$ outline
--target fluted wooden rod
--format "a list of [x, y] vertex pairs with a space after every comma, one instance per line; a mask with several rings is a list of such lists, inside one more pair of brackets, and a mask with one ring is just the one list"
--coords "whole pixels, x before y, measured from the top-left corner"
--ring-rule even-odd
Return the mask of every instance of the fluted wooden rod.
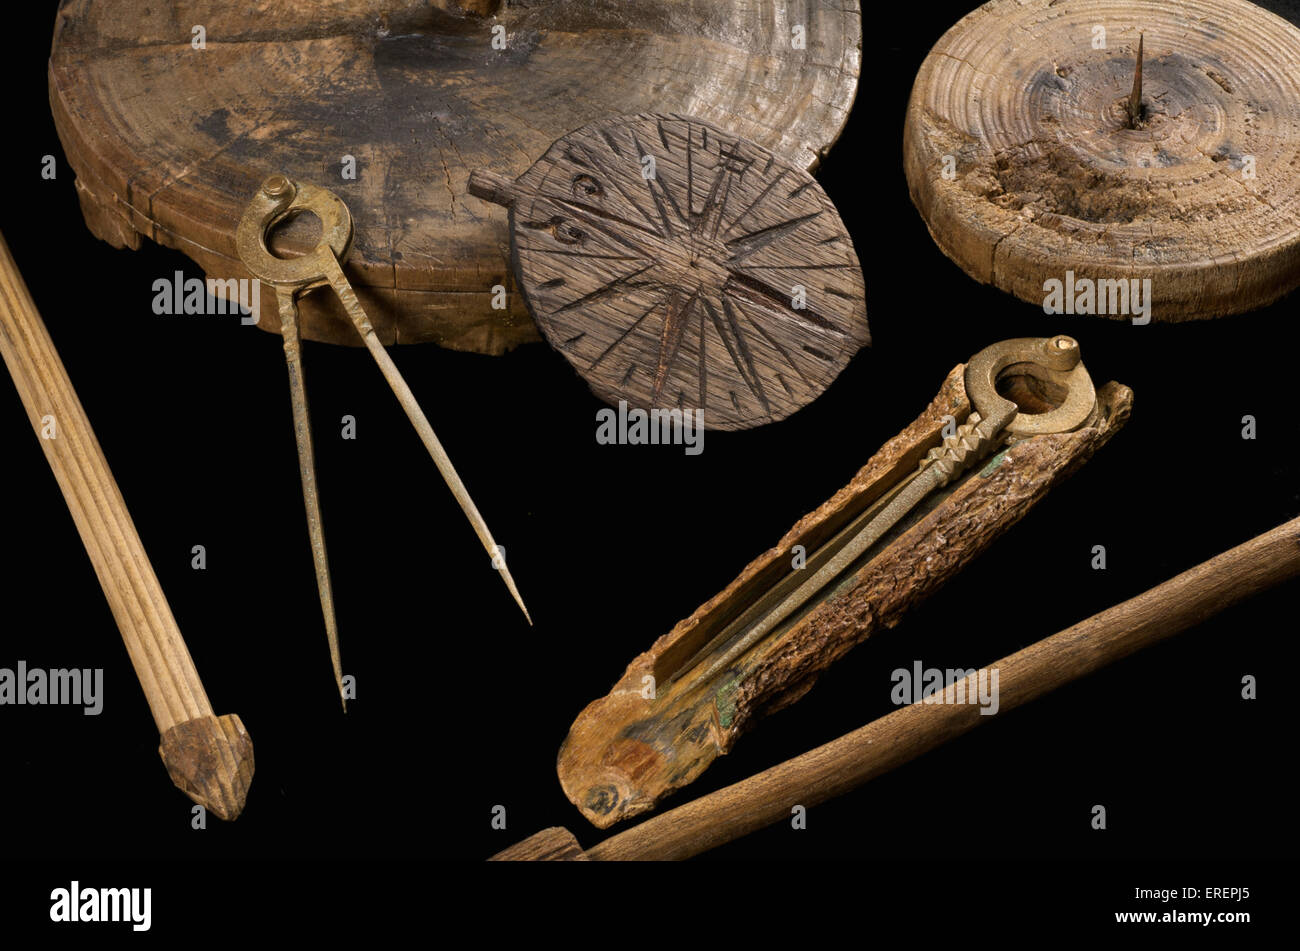
[[90, 423], [7, 245], [0, 234], [0, 350], [100, 582], [161, 735], [160, 754], [174, 783], [219, 818], [234, 819], [242, 811], [254, 770], [252, 742], [237, 715], [216, 716]]

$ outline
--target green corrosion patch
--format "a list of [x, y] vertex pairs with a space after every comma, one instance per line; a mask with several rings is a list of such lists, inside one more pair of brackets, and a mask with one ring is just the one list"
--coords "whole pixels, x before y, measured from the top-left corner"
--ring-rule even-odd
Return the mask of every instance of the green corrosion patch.
[[979, 477], [986, 478], [990, 476], [1004, 461], [1007, 454], [1007, 450], [1003, 450], [993, 457], [984, 467], [979, 473]]
[[741, 678], [737, 676], [726, 682], [719, 688], [714, 701], [720, 726], [724, 728], [729, 728], [735, 716], [735, 702], [734, 695]]

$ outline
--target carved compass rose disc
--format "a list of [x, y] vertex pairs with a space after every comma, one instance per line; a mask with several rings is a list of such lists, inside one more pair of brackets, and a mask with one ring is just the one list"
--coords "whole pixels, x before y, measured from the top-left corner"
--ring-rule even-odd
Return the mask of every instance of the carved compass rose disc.
[[726, 430], [743, 429], [782, 419], [818, 397], [860, 348], [869, 343], [863, 281], [851, 240], [831, 201], [812, 177], [750, 141], [687, 117], [639, 115], [599, 121], [562, 137], [516, 182], [481, 171], [471, 176], [470, 192], [509, 206], [515, 272], [540, 330], [604, 401], [643, 408], [703, 410], [705, 427]]
[[[910, 193], [940, 248], [974, 278], [1046, 307], [1048, 281], [1086, 290], [1080, 310], [1069, 306], [1064, 313], [1095, 313], [1123, 319], [1134, 313], [1123, 301], [1150, 279], [1150, 319], [1175, 321], [1245, 312], [1268, 304], [1300, 284], [1300, 29], [1245, 0], [991, 0], [962, 19], [937, 42], [918, 72], [907, 113], [904, 150]], [[1141, 99], [1137, 117], [1127, 110], [1135, 95]]]

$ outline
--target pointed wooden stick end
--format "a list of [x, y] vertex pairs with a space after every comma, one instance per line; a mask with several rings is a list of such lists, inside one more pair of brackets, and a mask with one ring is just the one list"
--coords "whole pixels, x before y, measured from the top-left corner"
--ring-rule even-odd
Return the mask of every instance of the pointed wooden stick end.
[[159, 752], [174, 784], [192, 799], [222, 820], [232, 821], [241, 814], [254, 773], [253, 744], [239, 717], [233, 714], [219, 717], [212, 715], [192, 719], [172, 727], [162, 734]]
[[1142, 98], [1143, 76], [1144, 46], [1144, 34], [1140, 32], [1133, 88], [1127, 105], [1128, 121], [1128, 127], [1134, 129], [1141, 128], [1143, 116]]
[[507, 568], [503, 567], [499, 570], [501, 570], [503, 578], [513, 598], [528, 622], [529, 626], [533, 626], [533, 622], [530, 614], [520, 594], [514, 581]]

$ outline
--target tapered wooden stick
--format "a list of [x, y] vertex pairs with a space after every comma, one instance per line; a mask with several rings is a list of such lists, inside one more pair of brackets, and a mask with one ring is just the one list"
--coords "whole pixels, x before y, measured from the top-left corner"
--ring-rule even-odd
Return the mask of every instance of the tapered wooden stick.
[[1141, 129], [1143, 116], [1142, 98], [1144, 47], [1144, 35], [1140, 34], [1133, 87], [1126, 108], [1129, 129]]
[[301, 352], [301, 342], [297, 309], [290, 290], [277, 294], [277, 303], [281, 318], [281, 333], [290, 383], [292, 413], [310, 541], [332, 666], [343, 710], [347, 710], [338, 629], [321, 510], [315, 475], [315, 460]]
[[[840, 738], [754, 776], [652, 818], [585, 851], [564, 828], [550, 828], [498, 854], [495, 859], [675, 860], [689, 858], [790, 816], [793, 805], [813, 806], [849, 791], [996, 717], [982, 715], [979, 704], [953, 702], [956, 696], [977, 697], [978, 673], [946, 688], [946, 702], [910, 704]], [[1300, 519], [1296, 519], [1203, 563], [1154, 588], [988, 666], [999, 671], [999, 712], [1012, 709], [1199, 623], [1246, 598], [1300, 574]]]
[[192, 798], [222, 819], [235, 819], [242, 810], [254, 770], [252, 742], [237, 715], [216, 717], [109, 467], [79, 400], [7, 246], [0, 235], [0, 352], [17, 388], [104, 591], [161, 736], [160, 754], [174, 783]]
[[327, 277], [359, 332], [365, 345], [373, 357], [445, 481], [500, 574], [510, 593], [531, 627], [531, 617], [505, 562], [502, 549], [495, 542], [487, 525], [414, 395], [375, 333], [341, 267], [331, 252], [323, 256]]

